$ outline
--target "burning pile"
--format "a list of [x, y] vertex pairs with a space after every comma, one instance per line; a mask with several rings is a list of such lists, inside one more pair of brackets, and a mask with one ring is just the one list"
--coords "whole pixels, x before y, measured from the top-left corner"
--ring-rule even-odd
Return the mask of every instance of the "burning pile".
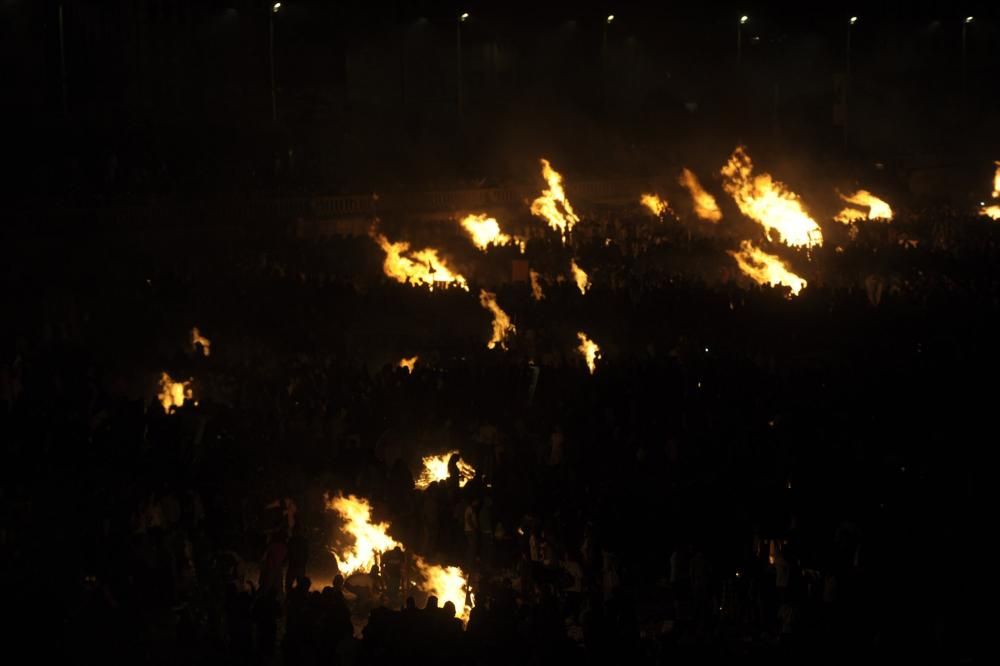
[[[420, 475], [415, 482], [415, 487], [420, 490], [425, 490], [434, 482], [447, 480], [450, 476], [449, 462], [452, 457], [460, 453], [456, 450], [435, 456], [427, 456], [422, 459], [423, 467]], [[459, 476], [459, 486], [463, 487], [476, 475], [476, 470], [463, 460], [459, 458], [457, 465]]]
[[451, 601], [456, 609], [456, 614], [464, 623], [468, 623], [471, 607], [466, 605], [466, 590], [468, 585], [466, 576], [459, 567], [434, 565], [426, 562], [420, 556], [415, 556], [413, 560], [416, 570], [422, 579], [419, 585], [420, 589], [428, 594], [433, 594], [439, 599], [439, 606]]
[[541, 158], [543, 178], [547, 181], [548, 188], [543, 190], [542, 194], [532, 202], [530, 209], [532, 214], [546, 220], [551, 228], [559, 232], [565, 244], [566, 236], [579, 221], [579, 217], [575, 213], [572, 206], [566, 197], [562, 184], [562, 176], [552, 168], [547, 159]]
[[460, 225], [466, 230], [476, 246], [484, 251], [491, 245], [504, 245], [512, 241], [516, 242], [521, 252], [524, 253], [526, 245], [524, 240], [513, 237], [502, 232], [496, 219], [482, 213], [467, 215], [460, 220]]
[[191, 386], [191, 380], [181, 382], [175, 381], [165, 371], [162, 372], [159, 384], [160, 389], [158, 394], [158, 398], [163, 408], [165, 413], [170, 413], [184, 405], [185, 401], [193, 399], [193, 392]]
[[325, 497], [326, 508], [337, 513], [343, 521], [342, 531], [351, 537], [354, 543], [330, 549], [338, 561], [340, 571], [345, 574], [358, 572], [367, 573], [376, 562], [377, 555], [401, 545], [388, 535], [389, 523], [371, 523], [371, 506], [367, 500], [351, 495], [344, 497], [338, 494], [335, 498]]
[[722, 219], [722, 214], [714, 197], [709, 193], [703, 189], [695, 174], [687, 168], [684, 168], [679, 179], [679, 184], [687, 189], [691, 195], [693, 201], [695, 214], [701, 219], [712, 222], [718, 222]]
[[465, 278], [449, 269], [446, 263], [438, 257], [437, 251], [430, 248], [418, 251], [409, 251], [410, 244], [403, 241], [392, 243], [383, 234], [374, 234], [373, 237], [386, 254], [383, 268], [386, 275], [404, 284], [425, 285], [431, 290], [438, 286], [457, 285], [468, 292], [468, 286]]
[[541, 285], [539, 273], [533, 270], [529, 270], [529, 275], [532, 293], [532, 298], [536, 301], [542, 301], [545, 297]]
[[890, 206], [884, 201], [865, 190], [858, 190], [855, 194], [848, 196], [838, 193], [845, 202], [859, 206], [868, 207], [867, 216], [864, 211], [853, 208], [844, 208], [834, 219], [845, 224], [865, 219], [872, 220], [879, 219], [889, 221], [894, 217]]
[[507, 350], [506, 339], [509, 334], [517, 331], [507, 315], [497, 304], [495, 294], [482, 289], [480, 293], [480, 302], [483, 307], [490, 311], [493, 315], [492, 330], [493, 328], [492, 336], [487, 345], [488, 349], [494, 349], [498, 344], [501, 349]]
[[578, 338], [580, 342], [578, 349], [583, 356], [591, 374], [595, 373], [596, 367], [596, 361], [600, 356], [600, 348], [596, 343], [589, 339], [587, 335], [582, 332], [578, 332]]
[[790, 246], [803, 246], [810, 247], [822, 244], [823, 239], [820, 227], [803, 209], [798, 196], [790, 191], [781, 183], [772, 179], [771, 174], [763, 173], [753, 177], [753, 163], [741, 145], [733, 153], [721, 172], [724, 177], [723, 187], [734, 199], [743, 214], [761, 224], [766, 231], [768, 238], [773, 241], [772, 232], [778, 231], [781, 241]]
[[[1000, 220], [1000, 204], [994, 204], [987, 207], [984, 203], [981, 213], [984, 215], [989, 217], [994, 220]], [[1000, 199], [1000, 161], [996, 161], [995, 164], [996, 168], [994, 176], [992, 196], [995, 199]]]
[[644, 194], [641, 196], [640, 203], [648, 209], [655, 215], [661, 217], [669, 210], [667, 202], [654, 193], [655, 194]]
[[191, 332], [192, 338], [192, 347], [196, 353], [198, 350], [198, 345], [201, 345], [202, 354], [207, 358], [210, 354], [211, 341], [200, 334], [198, 327], [193, 327]]
[[587, 290], [591, 287], [591, 283], [588, 274], [576, 264], [575, 259], [571, 259], [571, 263], [570, 267], [575, 282], [582, 295], [586, 294]]
[[399, 361], [397, 367], [402, 368], [406, 368], [411, 375], [416, 363], [419, 359], [419, 355], [415, 355], [409, 358], [404, 358]]
[[749, 241], [742, 241], [739, 251], [729, 251], [743, 272], [758, 284], [785, 285], [790, 287], [793, 295], [797, 295], [808, 282], [790, 271], [782, 260], [757, 248]]

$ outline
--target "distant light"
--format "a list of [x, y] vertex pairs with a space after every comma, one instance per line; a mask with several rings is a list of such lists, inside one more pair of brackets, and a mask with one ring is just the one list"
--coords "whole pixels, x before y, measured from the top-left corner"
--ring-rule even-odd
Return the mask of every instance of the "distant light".
[[613, 15], [608, 15], [606, 19], [606, 23], [609, 24], [613, 22], [615, 18], [616, 17], [612, 14]]
[[275, 2], [272, 7], [272, 11], [276, 13], [277, 12], [279, 11], [282, 5], [281, 2]]
[[739, 21], [741, 25], [745, 24], [749, 21], [748, 16], [744, 15], [740, 17], [740, 21]]
[[709, 353], [709, 348], [707, 347], [704, 348], [705, 353]]
[[965, 18], [964, 23], [967, 24], [972, 23], [974, 19], [974, 17], [973, 16], [969, 16]]
[[858, 18], [857, 16], [852, 16], [850, 19], [850, 24], [853, 25], [857, 22]]
[[462, 21], [466, 21], [469, 17], [469, 13], [465, 12], [461, 14], [460, 19]]

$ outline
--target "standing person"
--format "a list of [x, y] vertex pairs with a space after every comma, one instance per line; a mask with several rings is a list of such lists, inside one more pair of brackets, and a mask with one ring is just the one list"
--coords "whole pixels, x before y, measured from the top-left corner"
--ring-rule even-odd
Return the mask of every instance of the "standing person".
[[286, 593], [291, 590], [294, 580], [306, 577], [306, 568], [309, 556], [309, 544], [303, 533], [301, 525], [295, 524], [292, 537], [288, 540], [288, 569], [286, 577]]
[[476, 561], [479, 532], [478, 516], [479, 500], [475, 500], [466, 507], [464, 514], [464, 531], [467, 543], [466, 559], [468, 570], [472, 570]]
[[400, 547], [397, 546], [384, 554], [381, 559], [382, 569], [382, 576], [385, 586], [388, 598], [393, 607], [398, 606], [402, 583], [402, 575], [404, 555]]
[[288, 558], [288, 550], [283, 530], [273, 532], [264, 555], [259, 578], [259, 589], [262, 595], [271, 592], [277, 599], [283, 590], [283, 576]]

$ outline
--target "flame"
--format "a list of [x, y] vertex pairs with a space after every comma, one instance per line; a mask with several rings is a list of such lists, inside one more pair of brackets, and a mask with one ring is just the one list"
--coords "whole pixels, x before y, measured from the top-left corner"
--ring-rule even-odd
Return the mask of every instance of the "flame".
[[429, 595], [434, 594], [439, 599], [439, 607], [450, 601], [455, 605], [457, 615], [464, 623], [468, 622], [471, 606], [466, 607], [466, 591], [468, 584], [466, 574], [458, 567], [429, 564], [422, 558], [414, 555], [413, 562], [423, 580], [418, 587]]
[[508, 315], [501, 309], [497, 303], [495, 294], [482, 289], [480, 295], [480, 301], [481, 305], [492, 313], [494, 318], [492, 324], [493, 331], [491, 340], [487, 344], [488, 349], [492, 349], [499, 345], [502, 349], [507, 350], [506, 339], [509, 333], [517, 332], [514, 326], [510, 321]]
[[541, 285], [539, 273], [533, 270], [529, 270], [530, 281], [533, 300], [540, 301], [545, 298]]
[[419, 359], [419, 355], [415, 355], [409, 358], [404, 358], [399, 361], [397, 367], [402, 368], [406, 368], [411, 375], [416, 363]]
[[992, 198], [1000, 198], [1000, 161], [995, 161], [996, 170], [994, 176]]
[[371, 523], [371, 507], [368, 500], [351, 495], [344, 497], [339, 494], [335, 497], [325, 496], [326, 508], [339, 514], [343, 522], [342, 531], [353, 538], [353, 544], [330, 550], [339, 560], [341, 573], [368, 572], [376, 562], [377, 556], [401, 544], [387, 534], [389, 523]]
[[600, 349], [598, 345], [588, 338], [586, 334], [582, 332], [577, 333], [580, 343], [578, 349], [584, 357], [585, 360], [591, 374], [595, 373], [596, 365], [596, 361], [600, 356]]
[[868, 217], [864, 211], [852, 208], [845, 208], [837, 214], [833, 219], [844, 224], [849, 224], [863, 220]]
[[375, 234], [373, 237], [387, 255], [383, 265], [385, 274], [401, 283], [422, 284], [427, 285], [430, 290], [439, 285], [457, 285], [468, 292], [467, 282], [464, 277], [451, 271], [443, 260], [438, 257], [436, 250], [430, 248], [418, 251], [409, 251], [410, 244], [403, 241], [392, 243], [383, 234]]
[[750, 241], [742, 241], [740, 251], [729, 251], [743, 272], [757, 283], [774, 285], [781, 284], [790, 287], [793, 295], [797, 295], [807, 283], [804, 279], [791, 272], [780, 258], [766, 253], [753, 245]]
[[191, 380], [182, 382], [174, 381], [165, 371], [162, 372], [159, 384], [160, 388], [158, 395], [159, 400], [163, 408], [165, 413], [171, 413], [174, 409], [182, 407], [185, 401], [193, 398], [193, 392], [191, 386]]
[[666, 200], [662, 199], [656, 194], [643, 194], [640, 200], [641, 204], [647, 207], [654, 215], [661, 216], [669, 209]]
[[571, 259], [571, 266], [570, 266], [573, 277], [581, 294], [585, 294], [591, 286], [591, 283], [588, 274], [576, 264], [575, 259]]
[[807, 246], [822, 245], [822, 232], [816, 222], [803, 210], [799, 197], [788, 190], [781, 182], [773, 180], [770, 174], [764, 173], [752, 177], [753, 163], [743, 147], [738, 146], [721, 172], [724, 177], [723, 187], [733, 197], [743, 214], [763, 225], [770, 240], [774, 229], [781, 235], [781, 241], [790, 246]]
[[[867, 219], [872, 220], [878, 219], [891, 220], [893, 217], [893, 213], [889, 205], [884, 201], [875, 196], [866, 190], [858, 190], [854, 195], [848, 196], [838, 193], [841, 198], [846, 202], [860, 206], [866, 206], [870, 209], [867, 215]], [[858, 211], [846, 208], [833, 219], [841, 222], [848, 223], [859, 219], [856, 215]]]
[[1000, 220], [1000, 205], [992, 205], [987, 207], [983, 207], [981, 211], [982, 214], [989, 217], [994, 220]]
[[[459, 450], [454, 450], [435, 456], [426, 456], [422, 459], [423, 463], [423, 468], [419, 477], [415, 482], [415, 487], [420, 490], [425, 490], [434, 482], [447, 480], [449, 476], [448, 463], [452, 456], [458, 454]], [[476, 475], [476, 470], [463, 460], [459, 459], [457, 464], [459, 472], [459, 486], [463, 487]]]
[[514, 240], [523, 254], [526, 246], [524, 240], [506, 234], [501, 231], [497, 220], [483, 213], [481, 214], [470, 214], [461, 219], [460, 223], [470, 236], [476, 246], [485, 251], [491, 245], [504, 245]]
[[548, 160], [543, 158], [540, 160], [542, 167], [542, 174], [548, 185], [548, 189], [544, 189], [540, 197], [534, 200], [530, 208], [532, 214], [546, 219], [550, 227], [560, 233], [565, 244], [567, 233], [579, 222], [579, 218], [576, 214], [566, 196], [562, 184], [562, 176], [552, 168]]
[[203, 355], [207, 358], [210, 354], [211, 341], [200, 334], [198, 327], [193, 327], [191, 332], [192, 338], [192, 346], [197, 352], [197, 345], [200, 344], [202, 348]]
[[721, 220], [722, 214], [714, 197], [709, 193], [703, 189], [695, 174], [687, 168], [683, 168], [678, 181], [680, 185], [684, 187], [690, 192], [694, 205], [695, 214], [701, 219], [713, 222], [717, 222]]

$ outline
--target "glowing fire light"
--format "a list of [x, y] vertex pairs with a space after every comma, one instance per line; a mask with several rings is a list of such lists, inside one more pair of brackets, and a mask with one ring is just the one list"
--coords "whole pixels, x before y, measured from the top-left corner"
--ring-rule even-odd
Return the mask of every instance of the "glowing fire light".
[[404, 358], [399, 361], [397, 367], [402, 368], [406, 368], [411, 375], [414, 370], [415, 365], [419, 359], [419, 355], [415, 355], [409, 358]]
[[529, 270], [529, 275], [533, 300], [540, 301], [545, 298], [541, 284], [539, 273], [533, 270]]
[[1000, 198], [1000, 161], [995, 161], [996, 171], [995, 169], [992, 197], [995, 198]]
[[761, 224], [765, 229], [769, 239], [773, 240], [771, 231], [778, 231], [781, 241], [790, 246], [808, 246], [822, 245], [823, 238], [820, 226], [803, 210], [799, 197], [765, 172], [753, 177], [753, 163], [743, 147], [738, 146], [721, 172], [724, 177], [723, 187], [734, 199], [743, 214]]
[[656, 194], [643, 194], [640, 200], [641, 204], [651, 211], [654, 215], [661, 216], [669, 209], [666, 200], [662, 199]]
[[170, 413], [176, 409], [182, 407], [186, 400], [191, 400], [193, 396], [193, 392], [191, 386], [191, 380], [181, 382], [175, 381], [165, 372], [162, 372], [159, 384], [160, 390], [158, 394], [158, 398], [163, 408], [165, 413]]
[[343, 496], [339, 494], [335, 497], [325, 496], [326, 508], [339, 514], [343, 522], [342, 531], [353, 539], [353, 544], [331, 549], [340, 564], [340, 571], [345, 574], [358, 572], [367, 573], [376, 562], [377, 556], [397, 546], [402, 546], [387, 534], [389, 527], [388, 523], [372, 523], [371, 514], [371, 506], [367, 500], [353, 495]]
[[807, 283], [804, 279], [791, 272], [782, 260], [757, 248], [749, 241], [742, 241], [740, 251], [729, 251], [743, 272], [758, 284], [785, 285], [790, 287], [792, 294], [797, 295]]
[[[427, 456], [422, 459], [423, 465], [420, 476], [415, 480], [415, 487], [420, 490], [425, 490], [434, 482], [447, 480], [450, 475], [448, 464], [452, 456], [456, 455], [460, 451], [455, 450], [435, 456]], [[457, 462], [459, 477], [459, 486], [463, 487], [476, 475], [476, 470], [460, 458]]]
[[497, 220], [483, 213], [467, 215], [460, 220], [460, 224], [468, 233], [476, 246], [484, 251], [491, 245], [504, 245], [514, 240], [523, 254], [525, 250], [525, 241], [506, 234], [501, 231]]
[[[893, 212], [887, 203], [865, 190], [859, 190], [849, 197], [838, 193], [845, 202], [868, 207], [867, 220], [881, 219], [890, 221], [893, 217]], [[845, 208], [833, 219], [846, 224], [865, 218], [865, 214], [861, 211], [849, 208]]]
[[591, 287], [591, 283], [588, 274], [576, 264], [575, 259], [571, 259], [571, 264], [570, 266], [572, 274], [578, 288], [582, 294], [586, 294], [587, 290]]
[[199, 328], [195, 327], [191, 330], [192, 340], [192, 346], [197, 352], [197, 345], [201, 345], [202, 352], [205, 357], [210, 356], [210, 351], [211, 341], [200, 334]]
[[1000, 205], [992, 205], [990, 206], [984, 206], [982, 209], [982, 214], [994, 220], [1000, 220]]
[[403, 241], [392, 243], [383, 234], [376, 234], [372, 236], [386, 254], [383, 266], [385, 274], [401, 283], [407, 284], [426, 285], [431, 291], [437, 286], [457, 285], [468, 292], [467, 280], [462, 276], [450, 270], [445, 262], [439, 258], [436, 250], [430, 248], [418, 251], [409, 251], [410, 244]]
[[545, 219], [551, 228], [557, 231], [561, 234], [564, 244], [566, 240], [566, 235], [580, 221], [565, 194], [562, 184], [562, 176], [552, 168], [548, 160], [543, 158], [541, 160], [543, 178], [547, 181], [548, 189], [544, 189], [540, 197], [534, 200], [530, 208], [532, 214]]
[[684, 167], [678, 181], [680, 185], [686, 188], [689, 192], [693, 201], [695, 214], [701, 219], [712, 222], [718, 222], [722, 219], [722, 214], [715, 199], [711, 194], [704, 190], [696, 176], [693, 172]]
[[586, 334], [582, 332], [578, 332], [578, 338], [580, 342], [578, 349], [584, 357], [585, 360], [591, 374], [595, 373], [596, 367], [596, 360], [600, 358], [600, 348], [594, 341], [590, 340]]
[[440, 607], [450, 601], [456, 607], [456, 615], [466, 624], [472, 608], [466, 606], [466, 599], [467, 577], [459, 567], [429, 564], [419, 556], [414, 556], [413, 562], [418, 573], [423, 580], [419, 585], [420, 589], [429, 595], [433, 594], [438, 598]]
[[497, 304], [495, 294], [482, 289], [480, 295], [480, 301], [481, 305], [493, 314], [492, 330], [493, 329], [491, 340], [487, 344], [488, 349], [494, 349], [498, 344], [501, 349], [507, 350], [506, 339], [509, 334], [517, 331], [507, 315]]

